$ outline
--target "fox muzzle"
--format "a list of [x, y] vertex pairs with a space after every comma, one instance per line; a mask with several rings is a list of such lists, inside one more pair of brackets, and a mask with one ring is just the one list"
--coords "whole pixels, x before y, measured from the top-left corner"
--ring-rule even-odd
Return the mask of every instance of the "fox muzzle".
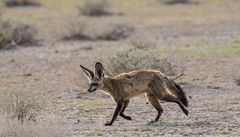
[[95, 87], [91, 87], [86, 91], [91, 92], [97, 91], [95, 90], [98, 88]]

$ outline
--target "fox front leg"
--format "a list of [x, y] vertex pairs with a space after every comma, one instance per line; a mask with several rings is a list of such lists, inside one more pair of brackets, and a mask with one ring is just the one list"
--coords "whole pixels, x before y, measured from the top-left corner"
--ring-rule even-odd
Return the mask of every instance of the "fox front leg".
[[129, 116], [126, 116], [124, 113], [124, 111], [127, 107], [129, 103], [129, 100], [125, 100], [127, 101], [124, 101], [124, 104], [122, 109], [120, 113], [120, 116], [124, 118], [124, 119], [131, 120], [133, 119]]
[[111, 126], [116, 119], [118, 115], [122, 109], [123, 105], [123, 101], [119, 101], [117, 104], [117, 106], [114, 113], [111, 121], [106, 123], [105, 126]]

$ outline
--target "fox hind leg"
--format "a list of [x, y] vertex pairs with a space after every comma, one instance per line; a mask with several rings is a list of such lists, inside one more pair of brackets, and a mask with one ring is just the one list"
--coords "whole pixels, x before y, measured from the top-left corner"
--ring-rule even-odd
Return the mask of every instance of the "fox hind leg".
[[152, 94], [149, 94], [148, 92], [147, 97], [151, 105], [154, 106], [154, 107], [158, 112], [157, 116], [154, 121], [149, 122], [152, 123], [153, 123], [158, 121], [163, 111], [163, 110], [157, 98], [157, 97]]
[[161, 99], [167, 102], [172, 102], [177, 103], [186, 116], [187, 116], [189, 112], [188, 111], [184, 106], [183, 104], [179, 99], [172, 96], [166, 96]]
[[[150, 82], [148, 86], [149, 86], [153, 94], [156, 95], [157, 98], [164, 101], [169, 102], [173, 102], [178, 104], [183, 112], [186, 114], [184, 115], [188, 115], [189, 112], [188, 111], [184, 106], [180, 99], [178, 97], [170, 95], [171, 94], [167, 94], [166, 87], [165, 89], [164, 81], [160, 78], [157, 76], [155, 76], [153, 80]], [[178, 88], [179, 90], [179, 87]]]
[[183, 111], [186, 116], [188, 116], [189, 111], [188, 113], [188, 111], [179, 100], [178, 102], [176, 102], [180, 107], [182, 111]]
[[177, 103], [186, 116], [187, 116], [189, 112], [188, 111], [184, 106], [182, 102], [177, 98], [170, 96], [165, 96], [162, 100], [166, 101], [167, 102], [172, 102]]
[[169, 95], [164, 97], [161, 99], [167, 102], [172, 102], [177, 103], [186, 116], [187, 116], [189, 112], [188, 111], [184, 106], [180, 99], [176, 98], [172, 96]]

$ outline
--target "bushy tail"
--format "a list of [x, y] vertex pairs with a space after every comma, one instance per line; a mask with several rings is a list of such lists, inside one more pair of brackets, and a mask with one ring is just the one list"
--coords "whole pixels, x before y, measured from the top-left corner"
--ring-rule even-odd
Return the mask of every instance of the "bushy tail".
[[188, 107], [188, 101], [186, 96], [184, 92], [180, 86], [172, 80], [167, 78], [166, 77], [165, 82], [166, 86], [170, 89], [173, 94], [176, 95], [185, 107]]
[[175, 87], [178, 89], [178, 93], [177, 91], [178, 94], [177, 95], [185, 107], [188, 107], [188, 101], [184, 92], [180, 86], [174, 82]]

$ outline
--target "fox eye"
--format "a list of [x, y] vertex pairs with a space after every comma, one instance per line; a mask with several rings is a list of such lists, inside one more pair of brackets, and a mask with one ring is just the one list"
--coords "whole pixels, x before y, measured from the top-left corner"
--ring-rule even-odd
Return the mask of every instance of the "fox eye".
[[98, 86], [98, 84], [96, 83], [91, 83], [91, 86]]

